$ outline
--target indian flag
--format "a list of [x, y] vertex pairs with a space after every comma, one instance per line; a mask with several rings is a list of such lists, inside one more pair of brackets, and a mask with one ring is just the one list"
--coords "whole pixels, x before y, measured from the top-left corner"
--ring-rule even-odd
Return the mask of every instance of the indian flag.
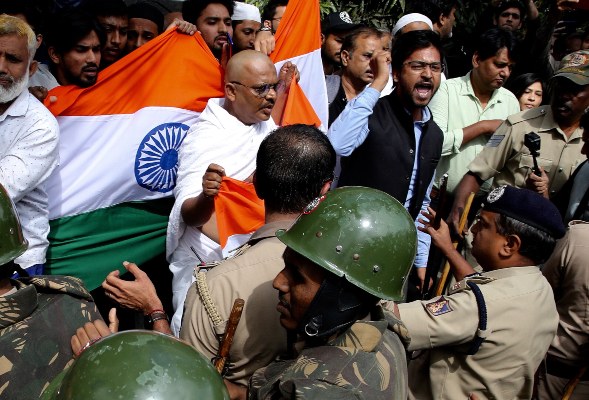
[[[72, 275], [83, 279], [89, 290], [98, 287], [109, 272], [118, 268], [123, 273], [121, 262], [127, 259], [141, 265], [164, 254], [167, 222], [173, 203], [172, 191], [176, 182], [178, 151], [190, 126], [194, 124], [209, 98], [223, 97], [223, 71], [200, 35], [189, 36], [170, 31], [156, 38], [100, 73], [98, 82], [90, 88], [58, 87], [49, 92], [46, 103], [60, 124], [60, 166], [47, 182], [51, 231], [49, 237], [50, 245], [47, 257], [48, 274]], [[278, 70], [286, 60], [295, 63], [301, 75], [300, 84], [293, 82], [281, 124], [304, 123], [327, 127], [327, 99], [320, 54], [320, 17], [318, 1], [291, 0], [276, 34], [276, 48], [271, 57]], [[251, 219], [240, 216], [240, 209], [246, 214], [251, 214], [253, 204], [259, 201], [250, 187], [243, 195], [248, 198], [234, 199], [240, 195], [223, 197], [223, 207], [228, 207], [220, 229], [225, 242], [233, 235], [253, 230], [263, 222], [263, 209], [256, 205], [257, 223], [250, 224]]]
[[300, 73], [300, 80], [297, 85], [295, 81], [291, 87], [282, 121], [283, 125], [299, 123], [312, 124], [323, 127], [326, 131], [328, 124], [328, 110], [327, 95], [321, 56], [321, 37], [319, 1], [299, 0], [290, 0], [282, 18], [275, 36], [276, 44], [275, 50], [270, 56], [278, 71], [285, 62], [290, 61], [296, 65]]
[[121, 262], [129, 259], [140, 265], [164, 253], [167, 222], [173, 202], [172, 191], [176, 182], [178, 151], [189, 128], [196, 120], [209, 98], [222, 96], [223, 73], [219, 64], [200, 35], [188, 36], [170, 30], [100, 73], [98, 82], [90, 88], [58, 87], [49, 93], [46, 104], [58, 120], [60, 127], [60, 166], [47, 182], [50, 225], [50, 246], [47, 257], [47, 273], [78, 276], [83, 279], [88, 288], [95, 289], [111, 270], [122, 269]]

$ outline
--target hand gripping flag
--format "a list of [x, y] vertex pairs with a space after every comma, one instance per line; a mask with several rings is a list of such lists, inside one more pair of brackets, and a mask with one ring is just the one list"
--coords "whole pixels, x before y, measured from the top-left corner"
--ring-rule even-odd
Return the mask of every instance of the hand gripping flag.
[[56, 87], [49, 94], [45, 103], [56, 117], [60, 126], [60, 166], [47, 182], [50, 225], [50, 245], [47, 257], [47, 273], [81, 277], [90, 289], [97, 288], [110, 270], [121, 269], [122, 260], [132, 260], [140, 265], [164, 253], [167, 221], [173, 200], [171, 194], [176, 182], [178, 150], [188, 130], [211, 97], [222, 97], [222, 69], [200, 35], [188, 36], [170, 30], [101, 72], [97, 83], [88, 89], [71, 86]]
[[217, 225], [221, 247], [230, 250], [234, 249], [248, 239], [250, 234], [262, 226], [264, 222], [264, 205], [263, 201], [259, 199], [255, 191], [253, 184], [236, 180], [228, 177], [223, 177], [220, 190], [214, 200]]

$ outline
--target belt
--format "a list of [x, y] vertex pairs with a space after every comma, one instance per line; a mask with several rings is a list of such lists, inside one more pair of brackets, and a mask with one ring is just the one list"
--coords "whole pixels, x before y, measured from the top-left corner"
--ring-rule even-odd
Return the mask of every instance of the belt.
[[[558, 358], [553, 356], [547, 355], [546, 360], [546, 370], [547, 374], [558, 377], [566, 379], [571, 379], [575, 377], [580, 370], [581, 366], [574, 366], [566, 363], [562, 361]], [[582, 381], [589, 381], [589, 370], [587, 370], [584, 375], [579, 379]]]

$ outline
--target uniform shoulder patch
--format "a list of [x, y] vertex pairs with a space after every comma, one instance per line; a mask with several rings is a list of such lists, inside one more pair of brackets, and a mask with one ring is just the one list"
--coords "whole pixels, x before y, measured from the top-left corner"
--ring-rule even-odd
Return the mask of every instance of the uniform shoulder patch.
[[425, 304], [427, 310], [433, 317], [448, 313], [454, 311], [450, 305], [449, 300], [445, 299], [443, 295], [440, 298], [432, 302]]
[[505, 135], [495, 134], [493, 134], [486, 144], [486, 147], [497, 147], [502, 142], [505, 137]]
[[546, 115], [546, 110], [548, 106], [542, 106], [520, 112], [512, 115], [508, 116], [507, 121], [513, 125], [514, 124], [525, 121], [537, 118]]

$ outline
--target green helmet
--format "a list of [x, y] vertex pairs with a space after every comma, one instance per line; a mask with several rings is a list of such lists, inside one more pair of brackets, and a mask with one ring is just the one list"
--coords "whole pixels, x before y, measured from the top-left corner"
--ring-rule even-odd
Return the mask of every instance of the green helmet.
[[21, 255], [27, 250], [28, 244], [27, 240], [23, 236], [20, 221], [15, 206], [4, 187], [0, 184], [0, 266], [6, 264]]
[[229, 396], [222, 379], [209, 360], [187, 344], [171, 336], [151, 331], [124, 331], [104, 338], [89, 347], [81, 355], [64, 374], [57, 377], [58, 382], [52, 382], [42, 395], [44, 400], [60, 400], [127, 399], [148, 400], [195, 399], [228, 400]]
[[350, 283], [379, 298], [391, 300], [402, 300], [404, 291], [403, 287], [415, 257], [417, 244], [417, 234], [414, 222], [401, 203], [389, 195], [379, 190], [362, 187], [342, 187], [329, 192], [311, 203], [288, 231], [281, 230], [277, 232], [277, 237], [291, 249], [338, 276], [344, 276]]

